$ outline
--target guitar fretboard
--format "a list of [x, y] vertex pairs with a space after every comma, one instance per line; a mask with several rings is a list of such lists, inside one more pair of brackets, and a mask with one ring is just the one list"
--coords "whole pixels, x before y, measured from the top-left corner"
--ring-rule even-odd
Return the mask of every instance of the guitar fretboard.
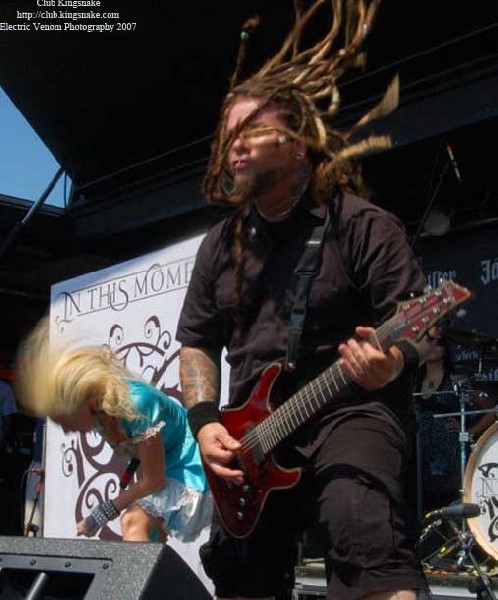
[[[254, 461], [261, 462], [282, 440], [290, 435], [350, 386], [351, 381], [341, 368], [339, 359], [332, 365], [302, 388], [276, 409], [264, 420], [257, 425], [241, 439], [244, 448], [252, 453]], [[455, 300], [446, 298], [441, 300], [442, 292], [438, 290], [406, 304], [391, 318], [374, 331], [369, 340], [371, 344], [385, 351], [396, 341], [404, 336], [410, 338], [416, 337], [421, 331], [425, 331], [449, 310], [449, 306]], [[415, 312], [417, 320], [413, 318], [412, 312]], [[407, 336], [407, 330], [411, 335]]]

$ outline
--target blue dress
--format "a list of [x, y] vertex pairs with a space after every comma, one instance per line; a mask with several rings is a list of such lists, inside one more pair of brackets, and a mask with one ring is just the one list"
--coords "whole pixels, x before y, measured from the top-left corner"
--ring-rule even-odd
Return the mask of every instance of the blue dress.
[[136, 454], [136, 444], [154, 435], [161, 435], [164, 448], [166, 468], [166, 483], [163, 489], [136, 501], [147, 513], [163, 519], [163, 526], [167, 533], [185, 542], [190, 542], [196, 539], [203, 529], [210, 525], [213, 503], [201, 461], [199, 447], [191, 432], [187, 419], [187, 410], [175, 400], [166, 395], [150, 384], [138, 380], [128, 379], [130, 398], [139, 416], [133, 421], [120, 419], [120, 423], [128, 439], [115, 448], [131, 457]]

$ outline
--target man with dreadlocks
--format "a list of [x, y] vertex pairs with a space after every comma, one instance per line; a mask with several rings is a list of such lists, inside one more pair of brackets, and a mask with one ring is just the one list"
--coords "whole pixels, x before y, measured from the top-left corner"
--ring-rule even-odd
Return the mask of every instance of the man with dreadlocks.
[[[296, 534], [316, 524], [325, 548], [329, 599], [410, 600], [428, 594], [424, 574], [414, 554], [414, 539], [403, 488], [411, 424], [411, 378], [430, 342], [422, 342], [417, 349], [403, 341], [383, 351], [371, 338], [374, 328], [391, 316], [399, 300], [423, 290], [425, 283], [398, 219], [356, 195], [362, 180], [354, 159], [370, 150], [389, 145], [389, 137], [371, 137], [352, 144], [350, 134], [335, 132], [329, 123], [339, 107], [338, 79], [348, 68], [360, 65], [362, 46], [378, 5], [365, 1], [315, 0], [306, 11], [297, 11], [296, 23], [278, 54], [242, 83], [237, 82], [237, 69], [223, 107], [203, 190], [211, 201], [231, 203], [237, 210], [210, 230], [200, 246], [176, 334], [181, 344], [180, 378], [191, 427], [199, 443], [212, 488], [222, 481], [227, 493], [218, 495], [209, 541], [201, 548], [202, 565], [213, 580], [218, 599], [290, 598]], [[299, 481], [266, 495], [249, 530], [239, 533], [224, 513], [224, 499], [240, 489], [236, 517], [242, 524], [255, 496], [250, 493], [252, 471], [244, 465], [248, 454], [242, 439], [226, 426], [219, 410], [221, 352], [225, 347], [230, 368], [230, 406], [236, 416], [248, 399], [271, 393], [272, 407], [284, 402], [338, 359], [335, 379], [317, 397], [350, 380], [343, 391], [293, 431], [292, 423], [270, 453], [278, 465], [289, 469], [302, 468]], [[333, 23], [327, 35], [313, 46], [299, 50], [302, 31], [321, 8], [332, 9]], [[395, 79], [379, 105], [362, 118], [358, 127], [396, 107], [398, 83]], [[242, 32], [240, 62], [252, 23]], [[266, 367], [276, 364], [284, 366], [277, 379]], [[242, 428], [249, 432], [254, 423], [244, 423]]]

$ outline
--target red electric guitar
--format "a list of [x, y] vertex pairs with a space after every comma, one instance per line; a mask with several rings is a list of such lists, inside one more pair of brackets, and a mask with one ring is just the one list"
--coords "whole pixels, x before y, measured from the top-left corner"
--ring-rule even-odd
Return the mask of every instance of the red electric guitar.
[[[282, 365], [277, 362], [270, 364], [264, 371], [245, 404], [239, 407], [222, 409], [221, 421], [231, 435], [243, 444], [237, 456], [238, 467], [245, 471], [245, 484], [238, 486], [220, 478], [205, 464], [205, 469], [218, 513], [225, 526], [234, 537], [243, 538], [250, 534], [256, 524], [269, 494], [275, 490], [290, 488], [299, 481], [301, 469], [285, 469], [279, 466], [273, 458], [271, 452], [278, 444], [311, 418], [351, 383], [336, 362], [273, 411], [269, 401], [272, 386], [282, 370]], [[395, 342], [401, 340], [416, 342], [434, 325], [446, 315], [472, 296], [471, 291], [451, 281], [445, 281], [438, 288], [421, 296], [399, 304], [395, 315], [377, 329], [370, 340], [385, 351]]]

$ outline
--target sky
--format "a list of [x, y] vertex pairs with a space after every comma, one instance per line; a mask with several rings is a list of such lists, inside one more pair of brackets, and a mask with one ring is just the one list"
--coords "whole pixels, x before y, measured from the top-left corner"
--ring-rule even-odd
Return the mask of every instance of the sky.
[[[51, 153], [1, 87], [0, 88], [0, 193], [22, 199], [35, 201], [39, 199], [59, 169], [59, 165]], [[59, 179], [57, 184], [44, 204], [64, 207], [64, 174]], [[69, 190], [69, 180], [65, 186]]]

